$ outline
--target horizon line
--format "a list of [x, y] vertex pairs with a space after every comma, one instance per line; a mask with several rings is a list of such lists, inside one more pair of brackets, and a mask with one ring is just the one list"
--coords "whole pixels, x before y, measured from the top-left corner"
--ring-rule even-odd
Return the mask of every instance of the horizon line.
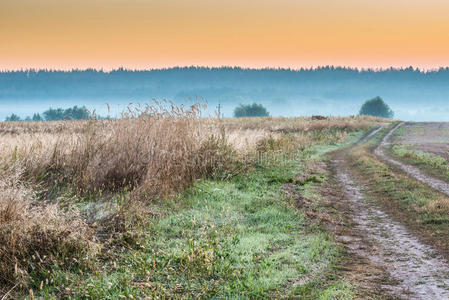
[[131, 71], [135, 72], [156, 71], [160, 71], [178, 69], [187, 69], [191, 68], [204, 69], [236, 69], [260, 71], [266, 70], [283, 71], [311, 71], [329, 68], [350, 70], [362, 72], [371, 71], [376, 72], [380, 72], [394, 70], [394, 71], [409, 70], [418, 71], [423, 73], [436, 72], [449, 69], [449, 65], [429, 68], [416, 67], [412, 65], [406, 67], [404, 66], [376, 67], [359, 67], [344, 65], [324, 65], [296, 67], [276, 67], [272, 66], [260, 67], [249, 67], [237, 65], [223, 65], [219, 66], [207, 65], [181, 65], [177, 66], [173, 66], [149, 68], [134, 68], [122, 66], [110, 69], [106, 68], [87, 67], [83, 68], [71, 67], [73, 68], [32, 68], [34, 67], [26, 68], [9, 69], [7, 68], [0, 68], [0, 73], [27, 72], [67, 72], [76, 71], [80, 72], [87, 71], [93, 71], [106, 73], [110, 73], [120, 71]]

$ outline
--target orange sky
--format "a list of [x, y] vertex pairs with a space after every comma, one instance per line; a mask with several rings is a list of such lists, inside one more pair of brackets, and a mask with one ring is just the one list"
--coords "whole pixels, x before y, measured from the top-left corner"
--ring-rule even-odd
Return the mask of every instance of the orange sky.
[[428, 68], [449, 65], [449, 0], [238, 0], [0, 0], [0, 69], [37, 68], [83, 68], [90, 67], [110, 69], [122, 66], [130, 68], [153, 68], [180, 65], [235, 65], [253, 67], [293, 67], [325, 65], [329, 64], [362, 67], [413, 66]]

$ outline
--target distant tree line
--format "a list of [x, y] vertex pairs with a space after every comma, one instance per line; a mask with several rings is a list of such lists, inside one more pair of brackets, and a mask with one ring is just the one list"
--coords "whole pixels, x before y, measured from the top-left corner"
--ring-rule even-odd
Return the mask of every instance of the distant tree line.
[[[31, 117], [26, 117], [23, 121], [47, 121], [70, 120], [87, 120], [95, 116], [84, 106], [80, 107], [74, 106], [66, 109], [60, 108], [55, 108], [57, 109], [50, 108], [42, 113], [43, 114], [36, 113]], [[22, 121], [22, 119], [16, 114], [12, 113], [10, 116], [6, 117], [5, 121]]]
[[449, 67], [431, 71], [422, 71], [412, 67], [397, 69], [392, 68], [383, 70], [364, 69], [364, 70], [340, 67], [327, 66], [318, 68], [286, 69], [249, 69], [234, 67], [211, 68], [203, 67], [182, 67], [148, 70], [135, 70], [119, 69], [108, 72], [93, 69], [64, 71], [44, 70], [0, 71], [0, 99], [60, 99], [64, 97], [74, 99], [123, 99], [146, 100], [150, 97], [161, 99], [166, 98], [174, 100], [198, 96], [203, 97], [209, 101], [216, 99], [238, 99], [237, 97], [265, 99], [296, 97], [301, 96], [330, 98], [335, 99], [349, 97], [360, 98], [370, 94], [379, 93], [404, 99], [409, 95], [415, 97], [422, 95], [436, 99], [446, 100], [449, 94]]

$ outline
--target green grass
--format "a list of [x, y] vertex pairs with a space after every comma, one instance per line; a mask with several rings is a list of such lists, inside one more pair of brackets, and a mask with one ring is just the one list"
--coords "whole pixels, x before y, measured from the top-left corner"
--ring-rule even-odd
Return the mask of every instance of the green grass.
[[[197, 183], [173, 201], [178, 206], [168, 205], [159, 209], [163, 214], [155, 218], [140, 230], [139, 238], [124, 242], [124, 247], [110, 251], [104, 250], [104, 263], [95, 273], [82, 274], [78, 271], [64, 272], [55, 268], [48, 284], [43, 284], [43, 288], [34, 292], [35, 296], [50, 298], [55, 295], [73, 298], [110, 299], [151, 297], [172, 298], [250, 298], [299, 297], [311, 299], [351, 299], [354, 293], [353, 287], [337, 276], [334, 268], [341, 254], [339, 248], [330, 235], [306, 217], [305, 213], [297, 208], [294, 201], [286, 196], [282, 188], [283, 184], [295, 182], [295, 176], [305, 168], [305, 161], [317, 153], [315, 151], [304, 151], [302, 160], [288, 161], [281, 165], [269, 164], [261, 165], [249, 174], [239, 176], [229, 181], [205, 180]], [[308, 187], [312, 183], [298, 184], [297, 193], [311, 193]]]
[[432, 175], [437, 176], [444, 179], [449, 180], [449, 162], [441, 156], [436, 155], [423, 151], [414, 150], [406, 149], [407, 145], [394, 145], [391, 149], [392, 154], [393, 153], [394, 157], [423, 169], [425, 171]]
[[348, 137], [346, 141], [343, 143], [324, 144], [320, 145], [315, 145], [309, 148], [310, 154], [311, 154], [310, 158], [313, 160], [319, 160], [323, 159], [323, 156], [328, 153], [350, 145], [356, 142], [362, 138], [366, 132], [361, 130], [359, 131], [355, 131], [348, 133]]
[[356, 148], [353, 153], [354, 169], [358, 171], [359, 178], [370, 188], [366, 195], [371, 196], [372, 200], [382, 204], [387, 210], [412, 228], [416, 229], [438, 247], [444, 251], [449, 250], [449, 218], [448, 214], [449, 210], [446, 200], [442, 195], [428, 186], [411, 178], [396, 168], [386, 164], [370, 153], [368, 149], [388, 131], [386, 130], [380, 133], [361, 150]]

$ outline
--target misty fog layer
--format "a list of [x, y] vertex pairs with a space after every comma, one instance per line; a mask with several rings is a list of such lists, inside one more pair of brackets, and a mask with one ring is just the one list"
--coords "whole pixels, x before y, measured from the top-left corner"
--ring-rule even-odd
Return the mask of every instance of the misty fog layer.
[[[275, 69], [209, 68], [186, 67], [157, 70], [135, 71], [121, 69], [110, 72], [91, 70], [57, 71], [37, 71], [31, 70], [7, 72], [0, 72], [0, 120], [4, 120], [7, 115], [15, 113], [22, 117], [42, 112], [50, 107], [60, 107], [65, 108], [77, 105], [83, 105], [103, 116], [107, 115], [116, 116], [131, 102], [149, 102], [153, 99], [167, 99], [179, 104], [188, 104], [203, 98], [209, 104], [206, 114], [213, 114], [219, 102], [224, 117], [230, 117], [236, 105], [255, 102], [263, 104], [273, 116], [331, 115], [345, 116], [357, 114], [364, 101], [380, 95], [395, 113], [395, 118], [416, 121], [449, 121], [449, 68], [428, 72], [419, 71], [412, 68], [384, 70], [380, 71], [327, 67], [297, 70]], [[111, 107], [109, 113], [106, 103]]]

